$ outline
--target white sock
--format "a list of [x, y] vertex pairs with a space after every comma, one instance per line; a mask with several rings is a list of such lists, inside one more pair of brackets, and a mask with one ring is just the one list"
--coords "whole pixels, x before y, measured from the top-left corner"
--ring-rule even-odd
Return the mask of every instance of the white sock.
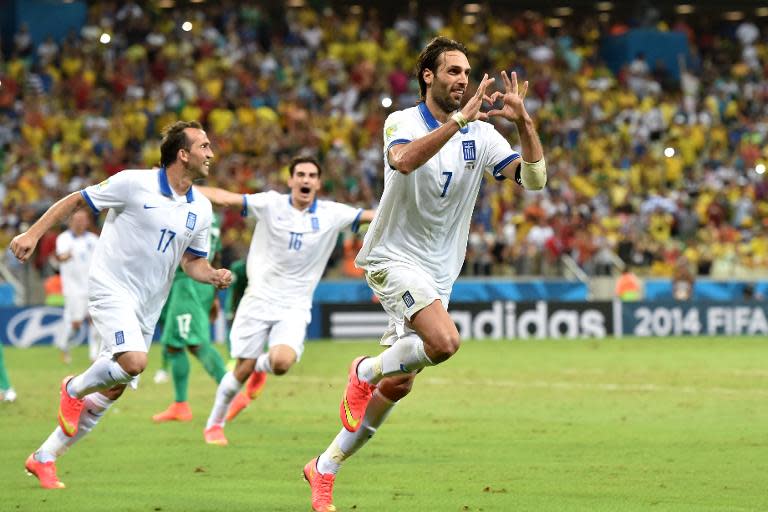
[[265, 372], [271, 374], [273, 373], [269, 357], [269, 353], [265, 352], [260, 355], [256, 360], [255, 366], [254, 370], [260, 372]]
[[393, 345], [377, 356], [365, 359], [358, 365], [358, 377], [362, 380], [372, 384], [378, 383], [382, 378], [395, 375], [400, 375], [414, 372], [424, 367], [434, 364], [425, 353], [423, 340], [414, 333], [398, 339]]
[[87, 337], [89, 349], [89, 357], [91, 361], [96, 361], [98, 357], [100, 350], [100, 341], [96, 333], [96, 327], [91, 323], [88, 324]]
[[345, 460], [351, 456], [370, 440], [388, 416], [396, 403], [387, 398], [376, 389], [368, 405], [360, 428], [354, 433], [342, 428], [339, 433], [323, 454], [318, 459], [317, 468], [320, 473], [331, 473], [336, 474]]
[[117, 361], [106, 358], [100, 358], [94, 362], [86, 371], [70, 380], [67, 386], [67, 390], [71, 397], [81, 398], [95, 391], [104, 390], [108, 389], [117, 385], [128, 383], [134, 378], [122, 368]]
[[73, 437], [67, 437], [58, 425], [44, 443], [40, 447], [36, 453], [36, 459], [43, 463], [54, 460], [65, 453], [69, 447], [93, 430], [96, 425], [108, 409], [115, 402], [98, 392], [87, 395], [84, 399], [84, 406], [79, 419], [77, 434]]
[[206, 429], [216, 425], [224, 425], [227, 411], [232, 400], [240, 389], [242, 385], [235, 377], [232, 372], [227, 372], [221, 380], [216, 392], [215, 401], [206, 425]]

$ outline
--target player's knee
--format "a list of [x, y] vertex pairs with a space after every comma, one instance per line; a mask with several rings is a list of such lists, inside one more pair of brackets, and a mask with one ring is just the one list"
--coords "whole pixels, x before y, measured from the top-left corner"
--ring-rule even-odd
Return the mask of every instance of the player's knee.
[[134, 377], [142, 373], [147, 365], [147, 354], [140, 352], [123, 353], [118, 359], [118, 362], [125, 372]]
[[287, 360], [279, 359], [271, 362], [272, 371], [276, 375], [282, 375], [286, 374], [293, 365], [293, 361]]
[[428, 355], [433, 363], [437, 364], [446, 360], [452, 356], [458, 351], [460, 344], [460, 337], [456, 329], [442, 332], [430, 339]]

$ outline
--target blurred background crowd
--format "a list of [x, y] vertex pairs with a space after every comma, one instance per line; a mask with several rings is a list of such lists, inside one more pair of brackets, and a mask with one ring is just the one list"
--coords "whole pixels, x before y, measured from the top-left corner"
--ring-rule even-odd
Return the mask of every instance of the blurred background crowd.
[[[768, 49], [765, 18], [754, 15], [727, 20], [720, 16], [680, 13], [668, 16], [648, 7], [642, 16], [564, 8], [556, 15], [476, 4], [429, 12], [415, 5], [394, 15], [363, 6], [310, 7], [297, 0], [278, 10], [226, 0], [165, 8], [130, 2], [99, 2], [89, 6], [86, 25], [63, 40], [35, 44], [23, 25], [0, 51], [0, 246], [4, 246], [56, 199], [126, 168], [145, 168], [158, 164], [160, 129], [178, 119], [202, 121], [214, 145], [216, 160], [211, 182], [236, 192], [284, 191], [289, 159], [300, 154], [317, 155], [323, 164], [324, 197], [367, 207], [375, 206], [383, 187], [382, 126], [389, 112], [416, 104], [419, 87], [411, 75], [419, 49], [436, 34], [458, 39], [468, 45], [475, 83], [484, 72], [515, 71], [530, 84], [526, 105], [536, 118], [551, 177], [545, 192], [529, 193], [511, 183], [484, 183], [474, 214], [464, 274], [559, 276], [575, 269], [587, 275], [615, 274], [626, 265], [639, 275], [672, 276], [674, 272], [719, 277], [768, 275], [768, 184], [763, 173], [768, 162]], [[599, 51], [601, 39], [638, 27], [684, 32], [689, 49], [676, 73], [639, 53], [616, 72], [608, 68]], [[251, 230], [234, 211], [223, 214], [224, 265], [244, 256]], [[362, 240], [351, 236], [340, 242], [330, 275], [357, 275], [351, 261]], [[35, 265], [45, 274], [55, 235], [42, 240]], [[514, 126], [500, 122], [496, 126], [517, 148], [518, 140]]]

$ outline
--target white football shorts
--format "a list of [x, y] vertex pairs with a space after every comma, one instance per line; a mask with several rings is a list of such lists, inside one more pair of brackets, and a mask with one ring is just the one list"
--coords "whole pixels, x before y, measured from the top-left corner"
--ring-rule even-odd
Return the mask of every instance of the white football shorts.
[[381, 339], [381, 344], [389, 346], [400, 338], [416, 332], [410, 327], [410, 320], [414, 314], [437, 300], [441, 301], [444, 308], [448, 308], [450, 293], [440, 293], [432, 278], [424, 271], [418, 268], [402, 265], [392, 265], [385, 269], [366, 271], [366, 279], [371, 289], [378, 298], [389, 318], [389, 325]]
[[262, 320], [248, 314], [247, 310], [239, 307], [230, 332], [231, 358], [255, 359], [270, 348], [277, 345], [288, 345], [296, 352], [297, 363], [301, 358], [304, 348], [307, 324], [305, 320], [306, 314], [303, 310], [298, 312], [293, 319]]
[[147, 353], [151, 345], [153, 332], [142, 332], [135, 310], [128, 302], [112, 301], [100, 301], [89, 304], [89, 313], [101, 342], [101, 348], [100, 357], [107, 356], [111, 357], [122, 352], [134, 351]]

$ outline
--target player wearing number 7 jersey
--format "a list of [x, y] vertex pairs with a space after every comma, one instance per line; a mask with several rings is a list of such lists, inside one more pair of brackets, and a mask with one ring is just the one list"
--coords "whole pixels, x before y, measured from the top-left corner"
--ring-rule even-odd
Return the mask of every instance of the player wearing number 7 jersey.
[[[211, 187], [199, 188], [214, 204], [241, 208], [243, 216], [253, 216], [257, 221], [247, 259], [246, 269], [248, 284], [236, 311], [230, 335], [231, 356], [237, 360], [235, 369], [221, 379], [204, 433], [207, 444], [228, 445], [223, 429], [226, 421], [234, 418], [262, 389], [267, 374], [283, 375], [299, 360], [302, 354], [307, 325], [310, 320], [312, 296], [341, 231], [349, 227], [355, 232], [360, 224], [370, 222], [375, 212], [330, 201], [318, 200], [316, 195], [321, 186], [321, 168], [313, 158], [299, 157], [290, 162], [289, 195], [270, 192], [242, 195]], [[245, 380], [249, 379], [245, 393], [237, 394]]]
[[[547, 181], [543, 153], [533, 122], [523, 104], [528, 82], [519, 87], [514, 73], [509, 77], [502, 71], [505, 92], [487, 93], [494, 80], [486, 75], [462, 109], [460, 104], [469, 83], [470, 68], [464, 45], [445, 38], [434, 38], [421, 53], [416, 67], [423, 103], [391, 114], [385, 122], [383, 148], [385, 184], [377, 214], [368, 231], [355, 263], [365, 270], [368, 283], [389, 315], [389, 326], [381, 341], [390, 347], [376, 357], [357, 357], [349, 367], [348, 383], [339, 408], [343, 427], [327, 450], [304, 466], [304, 476], [311, 485], [313, 510], [327, 512], [335, 510], [332, 493], [335, 476], [342, 463], [372, 437], [398, 400], [408, 394], [419, 369], [445, 361], [458, 350], [460, 342], [457, 330], [447, 311], [451, 290], [464, 261], [472, 212], [484, 174], [495, 180], [514, 179], [528, 189], [541, 189]], [[494, 115], [516, 123], [522, 148], [519, 155], [486, 119]], [[498, 100], [503, 105], [486, 113], [480, 110], [484, 100], [492, 105]]]
[[97, 360], [83, 373], [63, 380], [60, 388], [59, 425], [37, 451], [28, 457], [25, 466], [28, 472], [35, 475], [43, 488], [64, 488], [56, 475], [55, 460], [73, 444], [93, 429], [105, 412], [121, 396], [128, 383], [136, 387], [138, 375], [146, 368], [147, 354], [155, 326], [179, 263], [188, 275], [198, 281], [225, 289], [231, 282], [231, 273], [225, 269], [214, 269], [207, 260], [209, 230], [212, 214], [211, 203], [191, 185], [193, 181], [207, 176], [213, 155], [207, 135], [196, 122], [177, 122], [166, 129], [161, 146], [161, 169], [122, 171], [101, 183], [72, 194], [57, 202], [25, 232], [12, 239], [10, 249], [19, 260], [28, 261], [41, 235], [80, 206], [88, 206], [97, 213], [105, 209], [109, 210], [91, 262], [88, 287], [89, 298], [88, 309], [101, 342], [101, 352]]

